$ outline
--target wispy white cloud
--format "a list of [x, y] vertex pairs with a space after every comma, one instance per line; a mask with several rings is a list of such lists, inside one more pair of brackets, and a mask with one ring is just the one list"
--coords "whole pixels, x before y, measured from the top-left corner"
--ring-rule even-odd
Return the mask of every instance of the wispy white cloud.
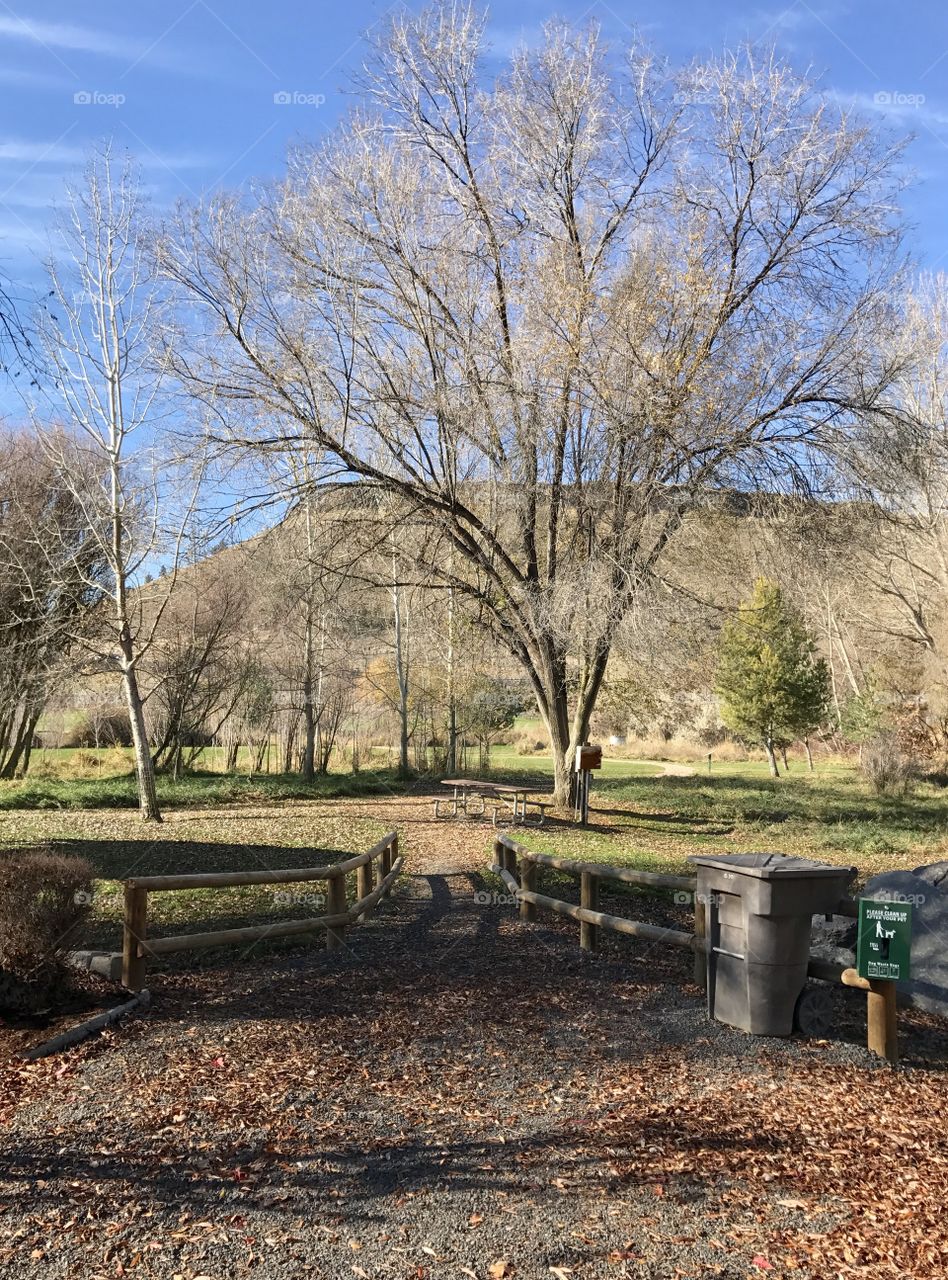
[[141, 48], [137, 42], [126, 40], [115, 34], [71, 24], [32, 20], [13, 15], [0, 15], [0, 36], [23, 40], [67, 51], [88, 52], [110, 57], [133, 58]]
[[60, 76], [30, 69], [6, 66], [0, 68], [0, 84], [45, 90], [50, 89], [73, 89], [73, 82], [64, 75]]
[[848, 93], [832, 90], [827, 93], [828, 97], [841, 105], [877, 115], [900, 127], [922, 127], [932, 130], [948, 128], [948, 109], [928, 101], [926, 94], [907, 88], [902, 89], [881, 90], [873, 93], [860, 92]]
[[28, 42], [53, 54], [71, 71], [73, 70], [59, 54], [89, 54], [130, 64], [146, 61], [165, 69], [192, 72], [203, 69], [198, 61], [177, 49], [162, 38], [152, 41], [125, 36], [115, 32], [69, 23], [41, 21], [10, 14], [0, 14], [0, 40]]
[[51, 142], [20, 140], [7, 140], [0, 143], [0, 164], [11, 163], [35, 165], [45, 163], [60, 165], [80, 163], [84, 158], [86, 153], [82, 147], [58, 142]]
[[845, 15], [848, 9], [846, 4], [824, 5], [817, 7], [802, 3], [802, 0], [794, 0], [790, 4], [773, 9], [757, 11], [752, 25], [760, 26], [770, 38], [782, 38], [786, 41], [791, 41], [795, 35], [814, 26], [827, 26]]
[[[50, 142], [16, 139], [0, 142], [0, 164], [16, 164], [70, 166], [84, 163], [90, 155], [90, 144], [58, 141]], [[214, 157], [194, 151], [171, 152], [145, 151], [141, 154], [135, 154], [135, 146], [130, 146], [135, 158], [144, 170], [163, 168], [169, 170], [196, 170], [214, 166]]]
[[[22, 250], [28, 249], [40, 254], [48, 250], [48, 237], [42, 224], [31, 225], [17, 216], [5, 220], [0, 213], [0, 275], [7, 266], [6, 258], [12, 249]], [[6, 207], [0, 203], [0, 209]]]

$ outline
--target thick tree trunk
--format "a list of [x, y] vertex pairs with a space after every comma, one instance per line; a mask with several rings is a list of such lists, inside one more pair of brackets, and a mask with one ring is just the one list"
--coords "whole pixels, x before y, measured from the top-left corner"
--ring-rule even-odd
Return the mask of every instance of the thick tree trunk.
[[123, 671], [123, 680], [132, 733], [139, 798], [140, 815], [143, 821], [162, 822], [158, 803], [154, 770], [144, 715], [143, 705], [138, 686], [136, 671], [134, 665], [126, 665]]
[[33, 738], [40, 714], [40, 710], [30, 711], [24, 709], [12, 746], [0, 772], [0, 778], [7, 779], [26, 776]]
[[550, 734], [554, 771], [554, 804], [565, 807], [575, 804], [577, 776], [574, 767], [576, 748], [588, 740], [591, 718], [605, 671], [608, 654], [606, 650], [596, 656], [580, 682], [572, 718], [570, 717], [565, 654], [557, 654], [549, 664], [552, 676], [549, 690], [538, 702], [547, 728]]
[[572, 766], [574, 754], [574, 748], [571, 741], [566, 693], [565, 688], [550, 699], [550, 710], [548, 714], [541, 709], [550, 738], [554, 777], [554, 803], [559, 807], [566, 807], [572, 802], [574, 779]]

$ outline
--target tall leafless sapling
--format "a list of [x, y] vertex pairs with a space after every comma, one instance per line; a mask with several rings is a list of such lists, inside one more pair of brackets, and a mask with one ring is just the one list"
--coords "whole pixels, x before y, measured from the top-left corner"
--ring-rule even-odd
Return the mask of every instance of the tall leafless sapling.
[[[175, 472], [158, 455], [162, 424], [159, 413], [166, 369], [156, 341], [160, 299], [149, 257], [149, 237], [140, 185], [130, 160], [116, 160], [108, 147], [93, 154], [82, 182], [69, 190], [56, 251], [49, 263], [50, 297], [40, 313], [38, 327], [46, 374], [40, 377], [33, 410], [49, 455], [64, 465], [60, 434], [45, 429], [49, 415], [63, 416], [101, 465], [102, 483], [93, 497], [74, 485], [73, 496], [86, 507], [88, 535], [95, 540], [107, 567], [111, 620], [98, 647], [103, 661], [113, 663], [121, 677], [132, 729], [141, 816], [144, 820], [161, 821], [138, 669], [171, 592], [196, 489], [182, 503], [173, 483]], [[144, 570], [160, 556], [171, 562], [167, 573], [145, 586]]]

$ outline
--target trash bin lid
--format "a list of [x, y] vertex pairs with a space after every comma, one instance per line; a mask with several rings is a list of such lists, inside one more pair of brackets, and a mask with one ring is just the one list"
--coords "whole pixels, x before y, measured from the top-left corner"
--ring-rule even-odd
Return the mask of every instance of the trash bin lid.
[[761, 879], [793, 878], [850, 877], [856, 873], [857, 868], [830, 864], [807, 858], [777, 853], [761, 853], [709, 856], [691, 855], [688, 860], [695, 865], [734, 871], [740, 874]]

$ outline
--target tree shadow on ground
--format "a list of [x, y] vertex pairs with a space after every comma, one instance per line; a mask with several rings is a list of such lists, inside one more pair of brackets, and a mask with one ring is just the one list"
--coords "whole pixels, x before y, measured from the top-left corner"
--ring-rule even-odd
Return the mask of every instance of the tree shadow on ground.
[[[488, 1192], [505, 1196], [544, 1195], [559, 1204], [562, 1192], [552, 1181], [565, 1174], [591, 1196], [643, 1184], [657, 1176], [642, 1158], [642, 1144], [674, 1143], [678, 1151], [769, 1153], [796, 1150], [793, 1134], [778, 1142], [772, 1137], [737, 1131], [688, 1129], [684, 1122], [642, 1118], [629, 1124], [626, 1132], [600, 1142], [583, 1128], [550, 1127], [527, 1136], [459, 1139], [436, 1135], [381, 1137], [372, 1147], [359, 1141], [315, 1144], [303, 1137], [297, 1146], [275, 1145], [266, 1139], [256, 1143], [189, 1141], [168, 1134], [161, 1143], [161, 1156], [142, 1149], [103, 1152], [96, 1133], [74, 1134], [64, 1147], [62, 1138], [10, 1152], [2, 1172], [13, 1200], [28, 1197], [32, 1209], [74, 1203], [75, 1185], [96, 1186], [96, 1194], [111, 1201], [136, 1199], [151, 1205], [164, 1205], [176, 1213], [185, 1207], [201, 1212], [219, 1207], [223, 1189], [228, 1188], [228, 1212], [239, 1210], [241, 1200], [258, 1201], [272, 1171], [282, 1193], [270, 1208], [281, 1217], [310, 1217], [323, 1199], [335, 1206], [344, 1200], [349, 1223], [385, 1222], [392, 1210], [378, 1201], [434, 1192]], [[689, 1175], [681, 1180], [693, 1199], [700, 1180]], [[709, 1169], [708, 1187], [717, 1182], [717, 1174]], [[614, 1172], [617, 1163], [629, 1166], [620, 1176]]]

